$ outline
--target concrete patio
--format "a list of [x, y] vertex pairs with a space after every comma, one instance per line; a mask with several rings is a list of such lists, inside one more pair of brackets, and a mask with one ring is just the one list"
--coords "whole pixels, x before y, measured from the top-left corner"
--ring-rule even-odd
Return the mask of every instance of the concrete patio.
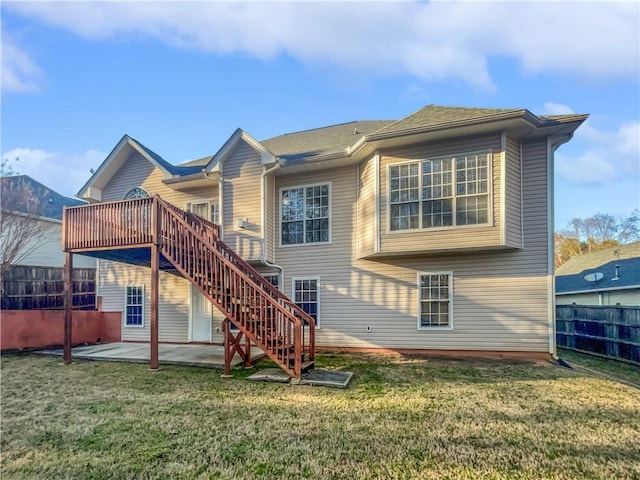
[[[194, 366], [210, 368], [224, 368], [224, 351], [223, 346], [182, 344], [159, 344], [159, 363], [163, 365], [173, 365]], [[71, 356], [76, 359], [81, 359], [118, 362], [148, 363], [150, 358], [150, 344], [140, 343], [117, 342], [113, 343], [73, 347]], [[42, 355], [63, 357], [63, 349], [44, 350], [35, 353]], [[251, 358], [253, 362], [264, 356], [264, 352], [255, 346], [251, 350]], [[241, 358], [236, 353], [231, 363], [232, 367], [236, 367], [242, 364]]]

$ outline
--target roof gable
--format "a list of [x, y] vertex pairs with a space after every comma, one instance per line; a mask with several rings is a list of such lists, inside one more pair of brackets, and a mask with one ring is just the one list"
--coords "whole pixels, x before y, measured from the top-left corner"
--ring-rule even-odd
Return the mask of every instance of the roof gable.
[[241, 141], [243, 141], [248, 144], [261, 155], [261, 164], [266, 165], [276, 163], [277, 157], [273, 153], [262, 144], [242, 129], [238, 128], [218, 151], [209, 161], [205, 168], [206, 173], [219, 172], [224, 161], [230, 156]]
[[159, 155], [138, 141], [125, 134], [91, 177], [80, 190], [77, 194], [78, 197], [97, 201], [101, 201], [101, 191], [108, 183], [127, 160], [134, 151], [139, 153], [155, 167], [162, 171], [166, 178], [189, 174], [201, 170], [201, 167], [193, 166], [174, 166]]

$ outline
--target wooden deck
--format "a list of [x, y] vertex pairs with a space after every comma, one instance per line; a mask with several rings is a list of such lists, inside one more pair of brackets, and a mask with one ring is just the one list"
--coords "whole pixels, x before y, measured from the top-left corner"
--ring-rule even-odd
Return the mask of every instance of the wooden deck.
[[[315, 322], [311, 317], [263, 277], [250, 265], [220, 240], [218, 226], [164, 201], [157, 195], [153, 197], [65, 208], [63, 215], [63, 249], [66, 253], [65, 278], [71, 278], [74, 253], [151, 268], [150, 343], [150, 368], [157, 368], [159, 359], [158, 344], [158, 286], [160, 269], [184, 277], [217, 308], [224, 314], [223, 331], [226, 370], [231, 369], [231, 359], [239, 355], [246, 364], [251, 364], [251, 344], [257, 345], [285, 371], [296, 378], [300, 378], [304, 370], [313, 368], [315, 353]], [[65, 309], [65, 361], [71, 362], [71, 307]], [[65, 305], [70, 305], [71, 285], [65, 281]], [[235, 332], [230, 328], [232, 323], [236, 328]]]

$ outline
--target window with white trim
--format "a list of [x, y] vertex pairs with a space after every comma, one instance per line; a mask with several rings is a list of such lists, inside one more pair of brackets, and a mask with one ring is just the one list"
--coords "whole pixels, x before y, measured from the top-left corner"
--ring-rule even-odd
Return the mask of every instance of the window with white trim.
[[308, 278], [293, 277], [293, 298], [295, 303], [315, 320], [315, 326], [319, 326], [319, 281], [318, 277]]
[[126, 195], [125, 194], [124, 199], [129, 199], [146, 198], [150, 196], [148, 192], [142, 188], [138, 187], [137, 187], [128, 191]]
[[278, 274], [266, 274], [262, 276], [271, 284], [277, 289], [279, 290], [280, 286], [280, 275]]
[[125, 326], [129, 326], [144, 327], [144, 290], [143, 286], [127, 286], [125, 294]]
[[281, 245], [288, 245], [329, 242], [330, 236], [329, 228], [330, 222], [330, 184], [323, 184], [301, 187], [290, 188], [281, 190], [280, 199], [281, 221]]
[[452, 272], [423, 272], [418, 275], [419, 302], [418, 323], [418, 329], [424, 329], [434, 327], [452, 328], [451, 318], [452, 314], [452, 297], [453, 293], [452, 284], [452, 280], [453, 276]]
[[187, 204], [187, 210], [204, 219], [212, 222], [218, 225], [219, 221], [219, 209], [218, 204], [210, 201], [195, 201]]
[[483, 224], [487, 224], [489, 220], [490, 194], [491, 152], [463, 154], [389, 166], [389, 231]]

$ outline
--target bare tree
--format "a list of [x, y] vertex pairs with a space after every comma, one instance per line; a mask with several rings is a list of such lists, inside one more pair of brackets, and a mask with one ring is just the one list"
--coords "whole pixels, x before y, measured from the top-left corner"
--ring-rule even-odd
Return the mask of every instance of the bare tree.
[[45, 200], [34, 190], [26, 177], [18, 176], [13, 164], [17, 159], [12, 162], [6, 159], [2, 161], [0, 171], [0, 275], [5, 276], [14, 266], [19, 264], [38, 248], [48, 242], [48, 234], [53, 225], [51, 222], [42, 220], [45, 209]]
[[627, 217], [616, 217], [610, 214], [598, 213], [585, 219], [575, 218], [571, 219], [564, 230], [555, 234], [555, 254], [556, 267], [562, 264], [572, 257], [614, 247], [618, 245], [635, 241], [640, 238], [640, 212], [636, 209]]

